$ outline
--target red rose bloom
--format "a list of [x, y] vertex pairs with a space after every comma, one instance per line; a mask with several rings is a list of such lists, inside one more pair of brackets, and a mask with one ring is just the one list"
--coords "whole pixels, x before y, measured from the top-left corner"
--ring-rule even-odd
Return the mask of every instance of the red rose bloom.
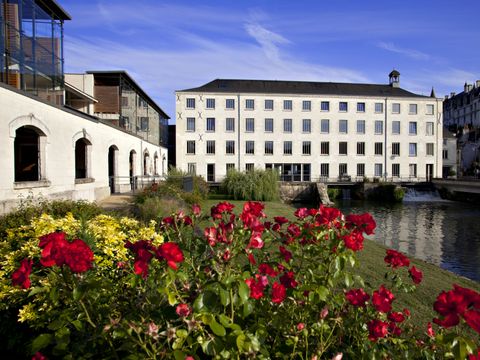
[[285, 262], [289, 263], [288, 262], [292, 259], [292, 253], [285, 248], [286, 247], [280, 246], [279, 245], [279, 250], [281, 254], [284, 258]]
[[282, 303], [284, 300], [286, 296], [286, 290], [285, 286], [277, 282], [274, 282], [272, 288], [272, 302], [275, 303]]
[[478, 349], [476, 355], [475, 353], [471, 354], [468, 355], [468, 360], [480, 360], [480, 349]]
[[264, 240], [263, 242], [261, 235], [263, 234], [256, 232], [252, 232], [248, 246], [248, 248], [254, 248], [259, 249], [263, 247], [264, 245]]
[[79, 239], [75, 239], [67, 248], [66, 253], [64, 257], [66, 265], [70, 268], [72, 272], [77, 273], [82, 273], [87, 271], [91, 268], [94, 257], [93, 251], [90, 248], [83, 240]]
[[353, 306], [358, 307], [364, 307], [366, 302], [367, 301], [368, 301], [370, 297], [363, 289], [364, 288], [360, 288], [358, 289], [353, 289], [345, 293], [346, 298]]
[[274, 277], [278, 275], [278, 274], [269, 264], [263, 263], [259, 265], [259, 271], [261, 274], [265, 274], [269, 276]]
[[234, 205], [230, 203], [226, 202], [222, 202], [211, 208], [211, 215], [213, 219], [220, 219], [222, 218], [222, 214], [225, 213], [229, 214], [233, 211]]
[[432, 324], [429, 322], [428, 321], [427, 328], [427, 335], [430, 337], [434, 337], [435, 335], [434, 331], [432, 327]]
[[395, 322], [390, 322], [388, 325], [388, 327], [389, 331], [392, 335], [397, 336], [401, 335], [401, 329], [397, 326]]
[[400, 323], [404, 321], [405, 319], [405, 317], [403, 313], [401, 312], [390, 312], [388, 315], [388, 319], [391, 321]]
[[463, 314], [467, 310], [468, 303], [463, 295], [463, 293], [455, 290], [451, 290], [447, 292], [443, 291], [438, 296], [433, 306], [434, 310], [444, 317], [443, 319], [434, 318], [436, 319], [432, 320], [437, 324], [443, 327], [448, 328], [454, 326], [458, 324], [460, 319], [459, 316]]
[[349, 234], [342, 237], [346, 247], [354, 251], [358, 251], [363, 249], [363, 244], [364, 238], [363, 236], [360, 232], [354, 231], [353, 232]]
[[252, 253], [248, 253], [248, 260], [251, 265], [256, 265], [256, 261], [254, 255]]
[[282, 225], [289, 222], [289, 220], [287, 218], [279, 216], [275, 216], [277, 217], [274, 217], [274, 220], [277, 224]]
[[60, 267], [65, 263], [65, 249], [69, 246], [69, 242], [66, 240], [65, 233], [61, 232], [54, 232], [40, 237], [39, 247], [43, 249], [41, 255], [41, 264], [46, 267], [50, 267], [56, 265]]
[[309, 215], [309, 212], [307, 208], [298, 208], [294, 213], [294, 215], [298, 218], [303, 219]]
[[416, 284], [420, 284], [421, 282], [423, 277], [423, 273], [414, 266], [412, 266], [409, 270], [410, 277], [411, 277], [413, 282]]
[[394, 269], [398, 267], [404, 267], [402, 266], [408, 267], [410, 263], [409, 259], [403, 254], [397, 251], [390, 249], [385, 253], [387, 253], [386, 257], [384, 259], [385, 262]]
[[352, 214], [347, 216], [346, 219], [347, 224], [347, 228], [356, 228], [360, 231], [364, 232], [365, 234], [369, 235], [373, 234], [376, 227], [376, 223], [372, 216], [368, 213], [358, 215]]
[[302, 331], [305, 327], [305, 324], [303, 323], [298, 323], [296, 327], [298, 331]]
[[140, 240], [132, 244], [130, 241], [126, 241], [125, 248], [129, 249], [135, 253], [134, 270], [135, 274], [140, 275], [145, 279], [148, 275], [149, 263], [153, 256], [152, 251], [156, 250], [155, 249], [150, 241], [144, 240]]
[[479, 293], [467, 288], [462, 287], [456, 284], [453, 285], [453, 286], [456, 293], [462, 295], [469, 306], [473, 306], [475, 308], [480, 310], [480, 295]]
[[467, 324], [475, 331], [480, 334], [480, 312], [476, 310], [467, 310], [463, 315], [464, 318]]
[[318, 226], [319, 225], [326, 225], [340, 220], [343, 218], [343, 214], [338, 209], [329, 207], [325, 207], [321, 205], [315, 219]]
[[48, 360], [48, 358], [41, 353], [39, 352], [37, 352], [33, 355], [32, 360]]
[[190, 306], [187, 304], [178, 304], [176, 308], [176, 313], [181, 317], [186, 317], [190, 315], [192, 311]]
[[281, 276], [279, 280], [280, 280], [281, 284], [285, 286], [287, 288], [294, 288], [298, 286], [298, 282], [295, 280], [293, 271], [288, 271]]
[[385, 322], [380, 320], [375, 319], [368, 322], [367, 324], [369, 332], [369, 336], [368, 337], [371, 341], [375, 341], [379, 338], [383, 338], [387, 335], [388, 331], [388, 323]]
[[178, 245], [178, 244], [171, 242], [167, 242], [162, 244], [155, 250], [158, 258], [162, 258], [166, 260], [168, 266], [174, 270], [178, 270], [178, 264], [184, 261], [183, 253]]
[[390, 309], [392, 308], [391, 304], [395, 298], [393, 294], [387, 289], [382, 284], [380, 288], [381, 289], [374, 291], [372, 298], [372, 303], [377, 311], [385, 313], [387, 313], [392, 310]]
[[209, 244], [209, 245], [213, 247], [217, 242], [217, 228], [215, 227], [206, 227], [204, 231], [204, 235], [207, 240]]
[[32, 260], [26, 258], [21, 261], [21, 265], [20, 266], [12, 275], [12, 285], [15, 286], [19, 286], [24, 289], [28, 289], [30, 287], [31, 283], [30, 278], [29, 278], [31, 273], [33, 262]]
[[193, 204], [192, 207], [192, 212], [194, 216], [199, 216], [201, 213], [201, 209], [200, 205], [197, 204]]
[[259, 299], [263, 297], [264, 295], [263, 293], [265, 286], [262, 282], [263, 281], [257, 281], [253, 278], [245, 279], [245, 283], [249, 286], [250, 290], [250, 297], [254, 299]]
[[300, 229], [297, 225], [292, 223], [287, 228], [288, 233], [292, 236], [295, 237], [301, 236], [300, 235], [301, 233]]

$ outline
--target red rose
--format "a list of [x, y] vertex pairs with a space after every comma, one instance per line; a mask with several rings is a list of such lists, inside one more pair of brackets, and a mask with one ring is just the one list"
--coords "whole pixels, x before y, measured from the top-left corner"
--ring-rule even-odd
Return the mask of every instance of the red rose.
[[192, 212], [194, 216], [199, 216], [201, 213], [201, 209], [200, 205], [197, 204], [193, 204], [192, 207]]
[[292, 259], [292, 253], [285, 248], [286, 247], [280, 246], [279, 245], [279, 250], [281, 254], [284, 258], [285, 262], [289, 263], [288, 262]]
[[408, 267], [410, 263], [409, 259], [403, 254], [397, 251], [390, 249], [386, 252], [387, 254], [384, 259], [385, 262], [394, 269], [398, 267], [404, 267], [402, 266]]
[[226, 202], [222, 202], [211, 208], [211, 214], [212, 218], [216, 219], [220, 219], [222, 218], [222, 214], [225, 213], [229, 214], [233, 211], [234, 205], [230, 203]]
[[401, 312], [390, 312], [388, 315], [388, 319], [391, 321], [400, 323], [404, 321], [405, 319], [405, 317], [403, 313]]
[[125, 248], [129, 249], [136, 254], [135, 255], [134, 270], [135, 274], [140, 275], [145, 279], [148, 275], [148, 267], [151, 260], [153, 256], [152, 252], [155, 248], [150, 241], [144, 240], [140, 240], [132, 244], [130, 241], [126, 241]]
[[282, 225], [289, 222], [290, 221], [286, 218], [281, 216], [276, 216], [275, 218], [274, 216], [274, 220], [278, 225]]
[[432, 327], [432, 324], [429, 322], [428, 321], [427, 328], [427, 335], [430, 337], [434, 337], [435, 335], [434, 331]]
[[412, 266], [409, 270], [410, 277], [411, 277], [413, 282], [416, 284], [420, 284], [421, 282], [423, 277], [423, 273], [414, 266]]
[[297, 225], [292, 223], [288, 226], [287, 230], [290, 235], [294, 237], [298, 237], [301, 233], [300, 229]]
[[353, 232], [349, 234], [342, 237], [346, 247], [354, 251], [358, 251], [363, 249], [363, 244], [364, 238], [363, 236], [360, 232], [354, 231]]
[[263, 247], [264, 245], [264, 240], [263, 242], [261, 235], [263, 234], [256, 232], [252, 232], [248, 246], [248, 248], [254, 248], [259, 249]]
[[345, 293], [346, 298], [353, 306], [358, 307], [364, 307], [366, 302], [367, 301], [368, 301], [370, 297], [363, 289], [364, 288], [360, 288], [358, 289], [353, 289]]
[[79, 239], [75, 239], [71, 244], [70, 242], [64, 257], [66, 265], [70, 268], [72, 272], [78, 273], [82, 273], [87, 271], [91, 268], [94, 257], [93, 251], [90, 248], [83, 240]]
[[250, 290], [250, 297], [254, 299], [259, 299], [263, 297], [264, 296], [263, 292], [265, 287], [261, 281], [257, 281], [253, 278], [245, 279], [245, 283], [249, 286]]
[[184, 258], [183, 253], [178, 245], [178, 244], [171, 242], [167, 242], [160, 245], [156, 250], [157, 257], [165, 259], [167, 261], [167, 265], [174, 270], [179, 269], [177, 264], [183, 262]]
[[279, 280], [280, 280], [281, 284], [285, 286], [287, 288], [294, 288], [298, 286], [298, 282], [295, 280], [293, 271], [288, 271], [281, 276]]
[[381, 289], [374, 291], [372, 298], [372, 303], [377, 311], [385, 313], [387, 313], [392, 310], [390, 309], [392, 308], [391, 304], [395, 298], [393, 294], [387, 289], [382, 284], [380, 288]]
[[192, 311], [189, 305], [187, 304], [178, 304], [176, 308], [176, 313], [181, 317], [186, 317], [190, 315]]
[[286, 290], [285, 286], [277, 282], [274, 282], [272, 288], [272, 302], [275, 303], [282, 303], [284, 300], [286, 296]]
[[380, 320], [375, 319], [368, 322], [367, 324], [369, 332], [369, 337], [368, 337], [371, 341], [375, 341], [379, 338], [383, 338], [387, 335], [388, 331], [388, 323], [385, 322]]
[[322, 204], [319, 209], [318, 214], [315, 219], [317, 224], [320, 225], [326, 225], [340, 220], [343, 218], [343, 214], [339, 210], [335, 208], [325, 207]]
[[462, 287], [456, 284], [453, 285], [455, 291], [457, 294], [461, 294], [464, 298], [468, 305], [480, 310], [480, 295], [479, 293], [467, 288]]
[[209, 244], [209, 245], [213, 247], [217, 242], [217, 228], [215, 227], [209, 227], [204, 229], [204, 236], [205, 236]]
[[480, 312], [476, 310], [467, 310], [463, 315], [464, 318], [467, 324], [475, 331], [480, 334]]
[[33, 355], [32, 360], [48, 360], [48, 358], [41, 353], [39, 352], [37, 352]]
[[252, 265], [256, 265], [256, 261], [254, 255], [252, 253], [248, 253], [248, 259], [250, 264]]
[[29, 276], [30, 276], [32, 268], [33, 262], [32, 260], [26, 258], [21, 261], [20, 267], [12, 274], [12, 285], [15, 286], [19, 286], [24, 289], [28, 289], [30, 287], [31, 283]]
[[397, 336], [401, 335], [402, 330], [394, 323], [396, 322], [390, 322], [388, 325], [388, 327], [389, 331], [392, 335]]
[[294, 215], [298, 218], [303, 219], [309, 215], [309, 212], [307, 208], [298, 208], [294, 213]]
[[296, 327], [298, 331], [302, 331], [305, 327], [305, 324], [303, 323], [298, 323]]
[[468, 360], [480, 360], [480, 349], [478, 349], [476, 354], [474, 353], [468, 355]]
[[369, 235], [373, 234], [376, 227], [376, 223], [372, 216], [368, 213], [358, 215], [352, 214], [347, 216], [346, 219], [347, 224], [347, 228], [356, 228], [360, 231], [364, 232], [365, 234]]
[[54, 232], [40, 237], [39, 247], [43, 249], [41, 255], [41, 264], [46, 267], [50, 267], [56, 265], [60, 267], [65, 263], [65, 249], [69, 247], [69, 242], [66, 240], [65, 233], [61, 232]]
[[434, 310], [445, 318], [441, 319], [436, 318], [433, 321], [437, 324], [443, 327], [448, 328], [457, 325], [459, 322], [459, 315], [461, 315], [466, 311], [468, 304], [463, 294], [463, 292], [455, 290], [451, 290], [447, 292], [443, 291], [438, 296], [433, 306]]
[[269, 264], [263, 263], [259, 265], [259, 271], [261, 274], [265, 274], [269, 276], [274, 277], [278, 275], [278, 274]]

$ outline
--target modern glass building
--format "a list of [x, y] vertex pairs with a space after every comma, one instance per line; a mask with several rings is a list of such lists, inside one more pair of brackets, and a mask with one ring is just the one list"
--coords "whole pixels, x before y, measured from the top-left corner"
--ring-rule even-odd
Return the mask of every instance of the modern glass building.
[[37, 96], [46, 101], [63, 106], [64, 82], [63, 57], [63, 24], [65, 20], [71, 20], [70, 16], [55, 0], [0, 0], [0, 81], [9, 85]]

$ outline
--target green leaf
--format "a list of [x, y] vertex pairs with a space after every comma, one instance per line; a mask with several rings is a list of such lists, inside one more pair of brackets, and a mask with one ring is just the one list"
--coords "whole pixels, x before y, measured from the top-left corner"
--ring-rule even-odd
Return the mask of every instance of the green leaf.
[[185, 359], [187, 355], [183, 351], [179, 350], [175, 350], [173, 353], [175, 360], [183, 360]]
[[353, 279], [351, 274], [347, 273], [345, 275], [345, 284], [348, 289], [353, 283]]
[[225, 315], [224, 314], [220, 314], [218, 317], [221, 324], [226, 327], [230, 327], [230, 326], [232, 323], [231, 319]]
[[223, 306], [225, 306], [229, 305], [230, 301], [230, 299], [229, 292], [226, 290], [222, 288], [220, 288], [219, 291], [220, 299]]
[[225, 328], [214, 319], [209, 323], [209, 326], [215, 335], [220, 336], [222, 337], [226, 335], [226, 331]]
[[84, 294], [84, 289], [83, 289], [80, 287], [75, 287], [73, 291], [73, 299], [76, 301], [80, 300], [83, 296]]
[[239, 285], [239, 295], [241, 300], [241, 304], [243, 304], [249, 299], [250, 291], [250, 290], [248, 286], [245, 282], [240, 282]]
[[169, 292], [168, 295], [168, 301], [171, 306], [175, 305], [177, 302], [175, 295], [175, 294]]
[[317, 295], [318, 294], [321, 301], [326, 301], [329, 294], [329, 289], [323, 286], [319, 286], [316, 290]]
[[253, 312], [254, 308], [253, 304], [249, 301], [247, 301], [243, 306], [243, 314], [242, 312], [243, 318], [245, 318], [251, 314]]
[[46, 287], [35, 287], [33, 288], [32, 288], [28, 295], [28, 297], [34, 296], [35, 295], [39, 293], [46, 292], [48, 291], [48, 288]]
[[244, 348], [246, 337], [244, 333], [242, 333], [238, 335], [236, 339], [236, 344], [238, 349], [243, 352], [244, 350]]
[[79, 320], [75, 320], [70, 323], [77, 329], [75, 330], [82, 331], [83, 327], [83, 323]]
[[45, 333], [45, 334], [38, 335], [32, 343], [32, 353], [35, 353], [49, 345], [52, 341], [53, 340], [53, 336], [54, 335]]
[[180, 329], [176, 331], [176, 336], [180, 338], [186, 338], [188, 335], [188, 331], [184, 329]]
[[215, 355], [215, 350], [213, 345], [212, 340], [210, 340], [203, 342], [201, 345], [203, 352], [207, 355], [211, 356]]

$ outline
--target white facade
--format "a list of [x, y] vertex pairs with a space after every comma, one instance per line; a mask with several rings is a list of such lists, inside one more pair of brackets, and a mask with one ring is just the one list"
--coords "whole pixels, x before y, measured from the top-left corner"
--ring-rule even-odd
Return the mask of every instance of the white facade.
[[[29, 195], [41, 195], [47, 198], [85, 199], [90, 201], [98, 200], [110, 195], [111, 191], [124, 192], [132, 190], [129, 176], [143, 174], [145, 165], [147, 174], [153, 175], [156, 168], [159, 175], [163, 175], [162, 170], [162, 160], [167, 158], [167, 149], [145, 141], [118, 128], [91, 117], [49, 104], [0, 84], [0, 167], [2, 171], [0, 178], [0, 214], [10, 211], [23, 198]], [[16, 181], [15, 176], [19, 170], [15, 160], [16, 154], [15, 142], [17, 132], [20, 128], [33, 130], [38, 136], [38, 160], [34, 165], [39, 167], [37, 181]], [[76, 173], [75, 145], [82, 138], [86, 145], [86, 175], [79, 179]], [[116, 177], [113, 185], [109, 186], [110, 175]]]
[[[283, 181], [316, 181], [320, 179], [334, 181], [345, 177], [357, 180], [380, 178], [395, 181], [417, 181], [442, 175], [442, 100], [418, 95], [394, 97], [394, 96], [319, 94], [240, 92], [229, 92], [224, 89], [209, 91], [201, 89], [205, 87], [176, 92], [176, 157], [177, 167], [185, 171], [193, 171], [211, 181], [221, 181], [230, 166], [243, 171], [253, 167], [262, 169], [273, 167], [279, 168]], [[340, 110], [341, 103], [346, 103], [347, 111]], [[222, 83], [230, 80], [215, 80]], [[268, 152], [273, 145], [273, 153]]]

